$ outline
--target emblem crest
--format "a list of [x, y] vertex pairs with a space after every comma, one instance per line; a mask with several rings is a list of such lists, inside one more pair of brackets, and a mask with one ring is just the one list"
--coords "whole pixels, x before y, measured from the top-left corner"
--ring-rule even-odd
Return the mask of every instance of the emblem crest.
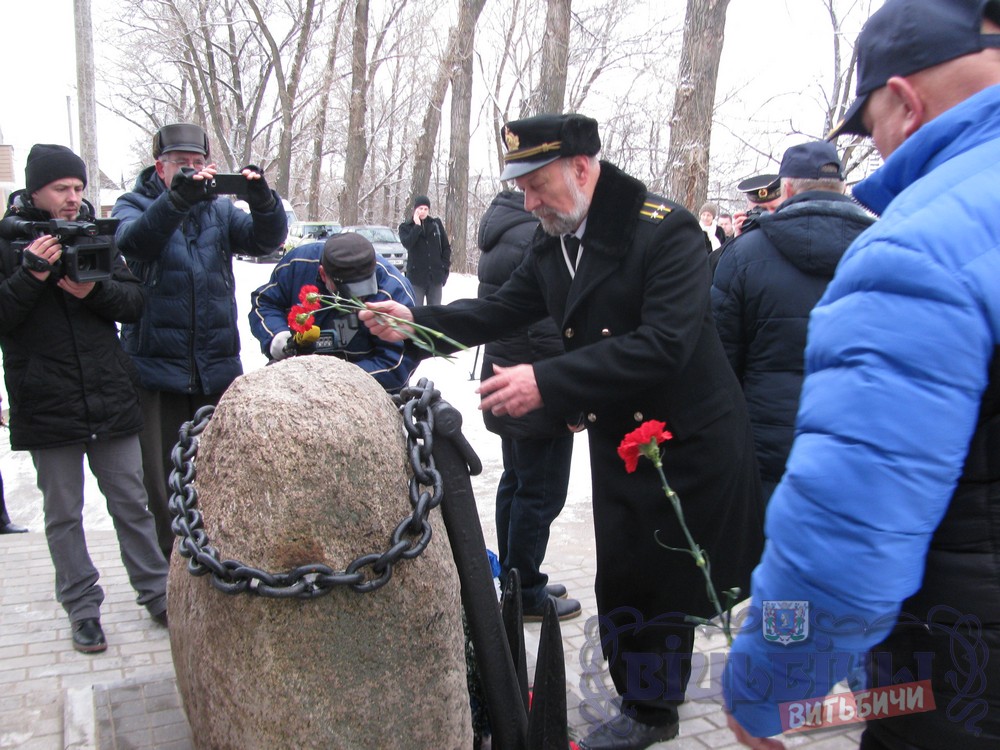
[[762, 610], [762, 627], [765, 640], [786, 645], [803, 641], [808, 638], [809, 630], [808, 615], [809, 601], [782, 601], [764, 600]]
[[508, 128], [505, 128], [505, 140], [508, 150], [511, 151], [517, 150], [520, 146], [520, 141], [518, 136]]

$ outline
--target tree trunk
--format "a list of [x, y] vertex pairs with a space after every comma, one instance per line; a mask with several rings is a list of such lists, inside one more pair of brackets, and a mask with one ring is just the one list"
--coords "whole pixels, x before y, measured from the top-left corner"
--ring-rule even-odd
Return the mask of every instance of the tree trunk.
[[78, 113], [80, 140], [80, 154], [86, 166], [88, 180], [85, 196], [93, 204], [97, 218], [101, 215], [100, 191], [102, 182], [98, 163], [93, 41], [90, 0], [74, 0], [77, 57]]
[[335, 64], [339, 42], [339, 34], [347, 7], [347, 0], [341, 0], [337, 15], [333, 38], [329, 46], [322, 82], [318, 111], [315, 122], [310, 168], [306, 220], [313, 221], [320, 221], [328, 218], [319, 216], [320, 183], [324, 153], [329, 103], [335, 74]]
[[463, 3], [458, 28], [458, 43], [455, 49], [452, 82], [451, 120], [445, 223], [453, 253], [452, 266], [459, 270], [465, 270], [467, 257], [467, 234], [470, 124], [473, 77], [473, 54], [476, 22], [485, 4], [485, 0], [470, 0]]
[[709, 159], [712, 119], [720, 58], [723, 45], [726, 12], [730, 0], [688, 0], [678, 79], [671, 124], [670, 145], [668, 155], [666, 181], [668, 196], [695, 212], [707, 197]]
[[566, 87], [571, 13], [571, 0], [548, 0], [542, 51], [542, 59], [538, 84], [531, 98], [530, 114], [559, 113], [563, 111]]
[[344, 225], [357, 224], [361, 182], [368, 156], [367, 142], [365, 132], [365, 119], [367, 112], [367, 52], [369, 4], [368, 0], [356, 0], [352, 60], [352, 87], [350, 100], [346, 158], [344, 172], [344, 184], [339, 199], [339, 220]]

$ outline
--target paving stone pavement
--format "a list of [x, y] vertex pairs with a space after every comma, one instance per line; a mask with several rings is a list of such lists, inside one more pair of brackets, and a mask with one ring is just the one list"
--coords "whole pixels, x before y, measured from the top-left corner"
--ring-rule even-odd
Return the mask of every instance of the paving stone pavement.
[[[69, 624], [52, 591], [53, 572], [43, 533], [0, 536], [0, 726], [0, 748], [31, 750], [147, 750], [190, 750], [194, 748], [176, 688], [167, 630], [152, 622], [144, 610], [137, 606], [120, 559], [114, 532], [89, 532], [88, 543], [106, 593], [101, 620], [109, 641], [108, 651], [95, 655], [82, 655], [72, 650]], [[581, 738], [608, 708], [612, 692], [602, 663], [591, 658], [596, 644], [592, 557], [563, 542], [555, 545], [546, 563], [552, 578], [565, 584], [584, 607], [583, 616], [561, 623], [567, 671], [569, 718], [572, 736]], [[701, 687], [681, 709], [681, 734], [676, 740], [654, 746], [671, 750], [737, 749], [713, 690]], [[857, 726], [786, 737], [788, 747], [818, 750], [847, 750], [857, 747]], [[701, 632], [697, 644], [698, 652], [721, 659], [723, 637]], [[530, 623], [525, 626], [530, 673], [541, 625]]]

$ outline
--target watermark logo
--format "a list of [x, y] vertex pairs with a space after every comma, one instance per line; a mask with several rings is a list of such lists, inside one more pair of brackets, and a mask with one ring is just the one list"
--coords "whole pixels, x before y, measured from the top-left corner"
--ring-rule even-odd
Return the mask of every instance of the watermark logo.
[[762, 620], [763, 636], [765, 640], [785, 645], [796, 643], [807, 640], [809, 632], [809, 601], [784, 601], [764, 600], [762, 608]]
[[781, 703], [779, 708], [783, 731], [790, 733], [863, 722], [909, 714], [935, 710], [935, 704], [930, 679], [906, 684], [902, 684], [862, 691], [838, 693], [819, 698]]

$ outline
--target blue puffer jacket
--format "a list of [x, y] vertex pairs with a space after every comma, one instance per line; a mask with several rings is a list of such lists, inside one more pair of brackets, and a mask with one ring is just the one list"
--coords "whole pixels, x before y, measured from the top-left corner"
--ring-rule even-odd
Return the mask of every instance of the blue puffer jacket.
[[766, 500], [780, 480], [794, 435], [794, 427], [804, 370], [804, 354], [809, 313], [822, 295], [847, 247], [875, 221], [848, 197], [831, 191], [805, 191], [788, 199], [774, 212], [759, 216], [756, 227], [734, 239], [722, 255], [713, 279], [712, 305], [718, 331], [732, 367], [743, 388], [754, 433], [755, 448]]
[[768, 601], [808, 601], [810, 633], [802, 642], [785, 646], [768, 639], [759, 620], [751, 621], [735, 641], [726, 672], [727, 703], [741, 724], [760, 737], [781, 731], [777, 703], [822, 695], [859, 663], [856, 656], [884, 641], [899, 621], [910, 637], [900, 640], [898, 627], [885, 647], [897, 680], [932, 679], [937, 710], [869, 723], [870, 732], [887, 733], [922, 748], [996, 748], [1000, 743], [1000, 564], [1000, 394], [1000, 366], [1000, 85], [980, 92], [924, 125], [888, 158], [883, 168], [855, 189], [855, 196], [883, 218], [850, 247], [811, 318], [797, 434], [784, 477], [772, 498], [766, 517], [767, 547], [753, 578], [753, 607]]
[[278, 194], [273, 211], [263, 214], [248, 214], [235, 207], [231, 201], [223, 197], [197, 204], [186, 213], [175, 208], [168, 199], [166, 188], [151, 166], [140, 174], [132, 191], [118, 198], [111, 216], [122, 220], [117, 232], [117, 244], [133, 272], [143, 283], [147, 292], [146, 312], [139, 323], [125, 324], [122, 329], [122, 346], [135, 362], [143, 388], [170, 392], [213, 394], [223, 392], [242, 371], [232, 258], [237, 252], [258, 256], [275, 250], [287, 235], [287, 219]]
[[[319, 278], [319, 264], [325, 243], [315, 242], [302, 245], [287, 254], [276, 266], [269, 281], [252, 293], [249, 320], [252, 333], [260, 341], [262, 352], [270, 357], [270, 343], [277, 333], [289, 330], [287, 319], [292, 306], [299, 304], [300, 290], [307, 285], [316, 286], [321, 294], [328, 295], [329, 291]], [[370, 334], [368, 328], [359, 322], [355, 313], [346, 314], [326, 309], [316, 315], [315, 324], [325, 331], [334, 327], [333, 320], [338, 318], [341, 340], [351, 337], [349, 343], [341, 350], [332, 353], [357, 365], [370, 374], [390, 393], [398, 392], [406, 383], [419, 361], [401, 342], [385, 342]], [[415, 304], [411, 285], [393, 265], [376, 254], [376, 279], [379, 291], [373, 295], [363, 298], [366, 302], [393, 300], [409, 307]]]

